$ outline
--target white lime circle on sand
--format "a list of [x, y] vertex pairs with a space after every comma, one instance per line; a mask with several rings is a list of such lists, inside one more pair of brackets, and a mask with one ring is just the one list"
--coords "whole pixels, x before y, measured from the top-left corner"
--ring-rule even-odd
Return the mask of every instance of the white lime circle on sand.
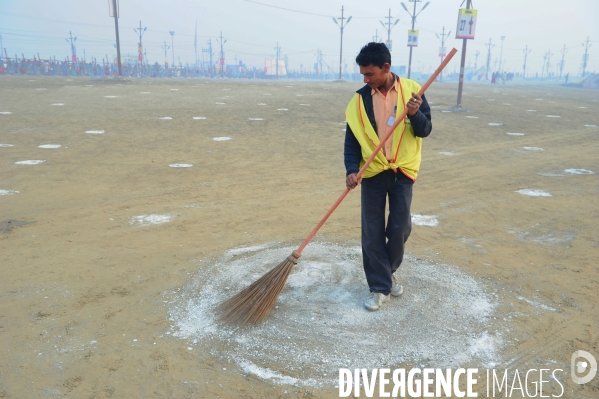
[[521, 189], [514, 192], [524, 195], [531, 196], [550, 197], [553, 196], [549, 193], [541, 190], [535, 189]]
[[11, 144], [0, 144], [0, 147], [12, 147], [15, 145]]
[[530, 147], [526, 146], [522, 148], [529, 151], [544, 151], [544, 149], [539, 147]]
[[20, 161], [14, 163], [17, 165], [36, 165], [41, 164], [45, 162], [45, 160], [23, 160], [25, 161]]
[[214, 104], [221, 105], [225, 105], [225, 103], [221, 102], [217, 102]]
[[105, 130], [88, 130], [84, 133], [91, 134], [104, 134], [105, 132]]
[[229, 137], [214, 137], [213, 140], [216, 141], [227, 141], [232, 139]]
[[174, 118], [170, 117], [159, 117], [160, 120], [171, 120]]
[[593, 171], [584, 169], [565, 169], [564, 172], [572, 174], [576, 174], [580, 175], [587, 174], [596, 174]]
[[599, 126], [591, 124], [587, 124], [589, 125], [583, 125], [586, 127], [599, 127]]
[[44, 145], [39, 145], [38, 148], [51, 149], [61, 148], [60, 147], [62, 146], [59, 144], [42, 144]]
[[106, 98], [116, 98], [119, 96], [115, 96], [111, 95], [112, 96], [103, 96]]
[[497, 123], [491, 122], [493, 123], [488, 123], [489, 126], [500, 126], [503, 124], [501, 123]]
[[177, 164], [169, 164], [169, 167], [176, 168], [188, 168], [193, 167], [193, 164], [188, 164], [180, 163], [182, 164], [175, 163]]
[[546, 117], [555, 118], [560, 118], [560, 116], [556, 115], [546, 115]]
[[50, 104], [53, 106], [64, 106], [64, 103], [52, 103], [54, 104]]
[[254, 121], [261, 121], [265, 119], [261, 118], [249, 118], [249, 120]]
[[268, 105], [265, 103], [259, 103], [256, 105], [263, 106]]
[[466, 116], [466, 118], [475, 119], [479, 118], [476, 116]]
[[169, 214], [151, 214], [147, 215], [141, 215], [132, 217], [128, 225], [139, 225], [143, 226], [152, 225], [156, 225], [165, 223], [170, 222], [173, 216]]
[[272, 244], [230, 250], [219, 259], [202, 264], [201, 271], [183, 288], [165, 294], [169, 304], [169, 317], [172, 327], [168, 334], [197, 345], [197, 350], [234, 362], [246, 372], [273, 382], [330, 388], [338, 381], [338, 368], [372, 368], [409, 362], [431, 364], [437, 367], [457, 367], [470, 362], [491, 365], [501, 361], [502, 334], [507, 332], [494, 320], [495, 300], [480, 282], [452, 265], [430, 263], [407, 257], [399, 272], [404, 289], [403, 297], [391, 299], [379, 312], [369, 312], [361, 305], [368, 291], [361, 263], [361, 249], [357, 246], [348, 247], [325, 243], [312, 243], [304, 252], [298, 264], [294, 267], [273, 311], [263, 324], [249, 327], [219, 326], [216, 321], [215, 307], [250, 284], [287, 257], [295, 247], [278, 247]]
[[532, 110], [527, 110], [527, 112], [536, 112], [536, 110], [534, 110], [530, 109]]
[[300, 104], [300, 106], [310, 106], [310, 104]]
[[12, 190], [8, 190], [0, 189], [0, 196], [11, 195], [18, 194], [19, 192], [20, 191]]
[[288, 111], [288, 109], [286, 108], [279, 108], [276, 110], [281, 111]]
[[3, 115], [7, 115], [12, 114], [12, 112], [6, 111], [0, 111], [0, 114]]
[[506, 133], [509, 135], [516, 136], [523, 136], [524, 134], [525, 133], [510, 132]]
[[205, 120], [208, 118], [204, 117], [191, 117], [195, 120]]
[[453, 152], [445, 151], [440, 151], [442, 152], [437, 152], [441, 155], [451, 156], [455, 154]]

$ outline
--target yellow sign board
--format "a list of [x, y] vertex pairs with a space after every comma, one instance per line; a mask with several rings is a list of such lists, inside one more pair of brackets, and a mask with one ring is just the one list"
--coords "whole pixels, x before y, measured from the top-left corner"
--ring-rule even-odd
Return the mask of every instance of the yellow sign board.
[[460, 9], [458, 16], [458, 22], [456, 32], [456, 39], [474, 39], [475, 33], [476, 22], [477, 14], [477, 10], [471, 9]]
[[408, 41], [407, 46], [411, 47], [415, 47], [418, 46], [418, 38], [419, 30], [408, 30]]

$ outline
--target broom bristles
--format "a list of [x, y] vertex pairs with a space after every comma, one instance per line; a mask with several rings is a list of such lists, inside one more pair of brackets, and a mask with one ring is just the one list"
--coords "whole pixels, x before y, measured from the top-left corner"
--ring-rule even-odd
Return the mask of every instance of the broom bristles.
[[270, 313], [275, 304], [276, 300], [283, 288], [292, 269], [301, 255], [294, 250], [291, 255], [278, 265], [240, 292], [217, 307], [217, 311], [222, 313], [217, 321], [226, 324], [239, 324], [242, 326], [248, 322], [255, 325], [264, 321]]

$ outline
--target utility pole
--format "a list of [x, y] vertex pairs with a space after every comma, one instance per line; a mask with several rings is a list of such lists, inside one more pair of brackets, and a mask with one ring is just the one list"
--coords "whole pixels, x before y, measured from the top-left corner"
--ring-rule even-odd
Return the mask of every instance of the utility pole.
[[223, 70], [225, 66], [225, 59], [223, 46], [225, 42], [226, 44], [226, 39], [223, 40], [222, 31], [220, 33], [220, 75], [222, 79], [224, 71]]
[[71, 46], [71, 54], [72, 52], [71, 62], [73, 63], [73, 67], [76, 62], [76, 49], [74, 43], [77, 39], [76, 35], [73, 39], [72, 32], [69, 32], [69, 39], [65, 39]]
[[281, 50], [279, 46], [278, 45], [278, 41], [277, 44], [275, 48], [276, 54], [276, 77], [277, 81], [279, 77], [279, 64], [280, 50]]
[[[416, 17], [431, 3], [429, 2], [425, 3], [421, 10], [417, 13], [416, 12], [416, 7], [417, 3], [423, 1], [421, 0], [409, 0], [409, 2], [413, 2], [414, 4], [414, 8], [413, 13], [410, 13], [406, 6], [403, 2], [401, 4], [404, 9], [410, 16], [412, 20], [412, 31], [414, 30]], [[409, 59], [407, 78], [409, 79], [411, 74], [411, 68], [412, 56], [413, 46], [410, 46]], [[470, 4], [470, 0], [468, 0], [468, 4]], [[464, 41], [464, 45], [465, 47], [465, 43]]]
[[116, 42], [117, 56], [117, 63], [119, 74], [119, 76], [122, 76], [122, 69], [121, 62], [120, 47], [119, 30], [118, 25], [119, 9], [117, 5], [117, 0], [111, 0], [110, 5], [110, 16], [114, 17], [115, 23]]
[[344, 6], [342, 6], [341, 13], [340, 22], [338, 22], [336, 18], [332, 18], [335, 23], [340, 27], [341, 38], [340, 45], [340, 55], [339, 76], [339, 80], [343, 79], [342, 78], [342, 59], [343, 37], [343, 32], [344, 28], [350, 21], [352, 17], [351, 16], [346, 19], [348, 20], [344, 22], [345, 19], [344, 14]]
[[391, 15], [391, 9], [389, 9], [389, 13], [387, 17], [384, 17], [388, 20], [385, 23], [381, 21], [380, 22], [387, 31], [388, 35], [388, 39], [386, 39], [390, 41], [390, 34], [392, 29], [399, 21], [399, 19], [396, 19], [396, 20], [392, 25], [391, 20], [392, 16]]
[[[466, 56], [467, 40], [469, 39], [464, 38], [463, 41], [461, 60], [460, 69], [459, 82], [458, 89], [457, 104], [449, 109], [452, 111], [467, 111], [461, 104], [463, 87], [464, 79], [464, 72], [465, 68]], [[466, 10], [471, 8], [471, 0], [467, 0]]]
[[529, 49], [528, 48], [527, 44], [524, 50], [523, 49], [524, 55], [523, 73], [523, 79], [527, 78], [526, 77], [526, 71], [527, 55], [533, 50]]
[[378, 43], [379, 41], [378, 30], [379, 29], [375, 30], [375, 36], [373, 36], [373, 41]]
[[559, 80], [561, 80], [564, 66], [564, 63], [565, 53], [567, 53], [566, 46], [565, 44], [562, 50], [562, 56], [560, 64]]
[[[442, 32], [440, 37], [437, 33], [436, 35], [441, 41], [441, 48], [439, 54], [442, 63], [444, 58], [446, 54], [445, 43], [445, 39], [450, 35], [451, 31], [450, 31], [446, 34], [445, 35], [444, 25], [442, 31]], [[442, 71], [439, 76], [439, 80], [443, 81], [442, 80]]]
[[544, 59], [545, 61], [546, 59], [546, 64], [543, 66], [546, 66], [546, 70], [547, 76], [548, 78], [549, 76], [550, 60], [552, 55], [550, 50], [545, 54]]
[[491, 49], [496, 45], [492, 44], [491, 43], [491, 37], [488, 44], [484, 43], [486, 44], [484, 45], [488, 47], [487, 66], [486, 76], [486, 80], [488, 80], [488, 72], [490, 68], [491, 56]]
[[588, 59], [588, 50], [592, 45], [589, 44], [589, 36], [587, 36], [587, 40], [581, 45], [585, 48], [585, 52], [583, 56], [582, 75], [584, 78]]
[[165, 69], [168, 69], [168, 63], [167, 54], [167, 50], [170, 49], [170, 46], [167, 46], [166, 41], [164, 41], [164, 45], [161, 47], [164, 49], [165, 61]]
[[140, 22], [139, 29], [134, 27], [134, 31], [139, 35], [138, 54], [138, 60], [142, 65], [143, 61], [143, 52], [142, 37], [144, 32], [146, 31], [147, 27], [144, 27], [142, 31], [141, 20]]
[[174, 47], [174, 36], [175, 32], [173, 31], [169, 31], [169, 32], [171, 36], [172, 42], [171, 46], [172, 52], [172, 65], [174, 68], [175, 64]]
[[501, 47], [500, 51], [499, 66], [498, 68], [499, 72], [503, 72], [502, 65], [502, 57], [503, 47], [505, 36], [501, 36]]
[[477, 50], [475, 54], [475, 69], [477, 69], [477, 61], [479, 54], [480, 56], [480, 51]]

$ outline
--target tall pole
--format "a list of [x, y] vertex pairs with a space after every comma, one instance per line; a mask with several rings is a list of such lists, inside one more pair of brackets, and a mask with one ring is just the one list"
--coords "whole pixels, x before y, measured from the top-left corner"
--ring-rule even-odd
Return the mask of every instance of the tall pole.
[[171, 36], [172, 42], [171, 46], [172, 52], [172, 65], [174, 68], [175, 64], [174, 49], [174, 36], [175, 32], [173, 31], [169, 31], [169, 32]]
[[477, 69], [477, 61], [479, 54], [480, 56], [480, 51], [477, 50], [475, 54], [475, 69]]
[[503, 47], [505, 36], [501, 36], [501, 47], [500, 52], [499, 65], [498, 70], [501, 72], [503, 72], [502, 65], [502, 57]]
[[589, 38], [587, 35], [587, 39], [582, 45], [584, 48], [585, 46], [585, 52], [583, 56], [582, 75], [584, 78], [586, 69], [588, 58], [588, 50], [592, 45], [589, 44]]
[[[352, 17], [351, 16], [347, 18], [344, 17], [344, 6], [342, 6], [341, 13], [340, 22], [338, 22], [336, 18], [332, 18], [335, 23], [340, 27], [340, 51], [339, 72], [339, 80], [343, 79], [342, 78], [342, 60], [343, 38], [343, 32], [344, 28], [350, 21]], [[347, 21], [343, 20], [347, 19]]]
[[396, 20], [392, 25], [391, 20], [392, 18], [391, 13], [391, 9], [389, 9], [389, 12], [387, 17], [385, 17], [387, 20], [387, 22], [384, 22], [380, 21], [380, 22], [387, 31], [388, 35], [388, 36], [387, 40], [390, 41], [391, 40], [390, 35], [392, 29], [399, 21], [399, 19], [396, 19]]
[[170, 49], [170, 46], [167, 46], [166, 41], [164, 41], [164, 45], [161, 47], [164, 49], [165, 61], [165, 67], [167, 70], [168, 66], [167, 55], [167, 50]]
[[524, 50], [523, 49], [524, 55], [523, 73], [523, 79], [527, 78], [526, 77], [526, 71], [527, 55], [533, 50], [529, 49], [528, 48], [527, 44]]
[[212, 48], [211, 39], [208, 40], [209, 48], [209, 53], [210, 67], [209, 69], [210, 77], [212, 77], [212, 73], [214, 65], [213, 64], [213, 52]]
[[[445, 56], [445, 39], [451, 34], [450, 30], [446, 35], [445, 33], [444, 26], [443, 26], [441, 35], [440, 37], [437, 33], [436, 35], [441, 41], [441, 50], [439, 54], [441, 59], [441, 63], [442, 63]], [[443, 81], [442, 80], [442, 71], [439, 75], [439, 80]]]
[[74, 37], [73, 39], [72, 32], [69, 32], [69, 39], [64, 38], [69, 44], [70, 42], [72, 56], [71, 57], [71, 61], [74, 68], [74, 64], [76, 61], [76, 49], [74, 43], [77, 39], [77, 37]]
[[276, 78], [278, 81], [279, 73], [279, 64], [280, 48], [278, 45], [278, 41], [277, 44], [275, 48], [276, 52]]
[[142, 38], [143, 34], [147, 28], [148, 27], [144, 27], [142, 31], [141, 20], [139, 23], [139, 29], [135, 28], [134, 29], [134, 30], [139, 36], [138, 52], [139, 52], [138, 56], [138, 60], [142, 65], [143, 61], [143, 55], [142, 57], [143, 51]]
[[119, 11], [117, 7], [117, 0], [112, 0], [113, 11], [115, 23], [116, 40], [117, 58], [117, 63], [119, 74], [119, 76], [122, 76], [121, 55], [120, 54], [120, 45], [119, 32], [118, 23]]
[[[463, 44], [462, 49], [459, 80], [458, 92], [457, 103], [455, 108], [458, 110], [465, 110], [461, 105], [463, 85], [464, 81], [464, 72], [465, 68], [466, 56], [467, 39], [463, 39]], [[467, 0], [466, 8], [470, 10], [471, 4], [471, 0]]]
[[545, 67], [547, 75], [548, 78], [549, 76], [549, 72], [551, 56], [552, 56], [550, 49], [546, 54], [545, 53], [544, 59], [546, 59], [546, 63]]
[[486, 75], [486, 80], [488, 80], [488, 73], [490, 68], [491, 56], [491, 50], [495, 45], [491, 43], [491, 37], [488, 44], [485, 43], [485, 47], [486, 45], [488, 49], [487, 62], [486, 68], [487, 66]]
[[[414, 3], [414, 9], [412, 13], [411, 14], [404, 3], [401, 3], [402, 6], [410, 16], [412, 20], [412, 31], [414, 30], [416, 17], [421, 12], [427, 7], [430, 2], [427, 2], [417, 14], [416, 11], [416, 3], [417, 3], [423, 0], [409, 0], [409, 1]], [[411, 74], [411, 70], [412, 56], [413, 46], [410, 46], [409, 57], [408, 70], [407, 77], [410, 78]]]
[[224, 71], [223, 70], [225, 66], [224, 57], [224, 51], [223, 46], [225, 42], [226, 44], [226, 40], [223, 40], [222, 31], [220, 33], [220, 75], [222, 79]]
[[566, 46], [565, 44], [562, 50], [562, 56], [560, 64], [559, 80], [561, 80], [564, 66], [564, 63], [565, 53], [567, 53]]

